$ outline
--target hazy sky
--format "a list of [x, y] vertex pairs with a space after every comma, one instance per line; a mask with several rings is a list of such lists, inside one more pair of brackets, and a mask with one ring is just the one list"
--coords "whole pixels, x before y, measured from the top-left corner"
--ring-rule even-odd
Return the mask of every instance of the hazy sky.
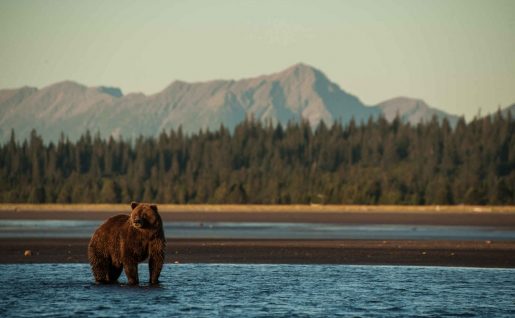
[[391, 97], [406, 96], [421, 98], [435, 107], [470, 118], [478, 113], [480, 107], [484, 113], [515, 103], [515, 0], [490, 0], [394, 1], [379, 0], [369, 1], [208, 1], [0, 1], [0, 89], [27, 85], [39, 87], [67, 79], [92, 86], [109, 85], [120, 87], [125, 93], [139, 91], [149, 94], [160, 91], [173, 80], [200, 81], [215, 79], [235, 79], [276, 72], [299, 62], [307, 63], [321, 70], [332, 80], [370, 106]]

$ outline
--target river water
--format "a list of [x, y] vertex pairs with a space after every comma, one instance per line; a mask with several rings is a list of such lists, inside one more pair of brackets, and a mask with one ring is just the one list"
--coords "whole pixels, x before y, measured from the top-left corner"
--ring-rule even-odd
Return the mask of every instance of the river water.
[[[127, 286], [124, 274], [117, 285], [95, 285], [88, 264], [16, 264], [0, 266], [0, 317], [32, 317], [37, 316], [62, 317], [300, 317], [515, 317], [515, 269], [385, 266], [305, 265], [271, 265], [191, 264], [165, 265], [162, 273], [160, 286], [153, 287], [143, 284], [139, 287]], [[147, 265], [143, 263], [140, 267], [140, 278], [144, 281], [148, 280]]]
[[[187, 222], [165, 222], [164, 227], [166, 237], [170, 239], [177, 238], [213, 238], [222, 239], [226, 238], [239, 239], [360, 239], [374, 239], [401, 240], [405, 239], [420, 240], [428, 239], [437, 240], [515, 240], [515, 228], [459, 226], [411, 225], [390, 225], [380, 224], [358, 225], [306, 223], [277, 223], [255, 222], [213, 222], [209, 223]], [[0, 238], [48, 238], [52, 237], [67, 238], [89, 238], [102, 221], [70, 220], [0, 220]]]

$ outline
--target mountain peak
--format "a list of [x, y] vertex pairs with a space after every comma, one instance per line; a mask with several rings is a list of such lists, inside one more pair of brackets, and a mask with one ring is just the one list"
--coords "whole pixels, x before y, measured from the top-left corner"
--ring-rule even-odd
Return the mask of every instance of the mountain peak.
[[99, 92], [110, 95], [114, 97], [122, 97], [123, 95], [123, 94], [120, 88], [116, 87], [99, 86], [97, 89]]
[[66, 80], [64, 81], [63, 81], [55, 83], [43, 88], [44, 89], [60, 89], [64, 90], [73, 89], [87, 89], [87, 87], [86, 86], [76, 82], [70, 80]]
[[404, 96], [399, 96], [387, 100], [380, 103], [379, 106], [386, 110], [391, 109], [399, 112], [403, 112], [408, 111], [414, 109], [426, 108], [430, 108], [425, 101], [421, 99], [408, 97]]
[[299, 62], [287, 68], [285, 71], [291, 70], [296, 71], [312, 71], [316, 70], [316, 68], [310, 65], [300, 62]]
[[302, 63], [298, 63], [291, 66], [279, 73], [280, 74], [286, 76], [302, 77], [311, 76], [316, 76], [316, 74], [321, 74], [321, 72], [317, 69], [309, 65]]
[[415, 98], [400, 96], [382, 102], [377, 105], [382, 111], [384, 116], [387, 120], [393, 120], [398, 115], [405, 121], [413, 124], [417, 124], [421, 122], [428, 122], [435, 116], [439, 119], [447, 118], [452, 126], [459, 120], [458, 116], [452, 115], [433, 107], [429, 106], [424, 100]]
[[424, 100], [420, 99], [421, 98], [416, 98], [405, 96], [399, 96], [392, 98], [386, 101], [391, 101], [402, 102], [400, 101], [409, 102], [420, 102], [425, 103]]

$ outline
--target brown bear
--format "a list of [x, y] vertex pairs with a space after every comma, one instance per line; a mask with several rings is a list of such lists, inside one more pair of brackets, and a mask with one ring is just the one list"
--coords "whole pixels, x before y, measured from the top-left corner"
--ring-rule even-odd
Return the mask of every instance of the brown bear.
[[100, 283], [116, 283], [123, 268], [130, 285], [139, 284], [138, 271], [138, 264], [149, 257], [150, 284], [157, 284], [160, 273], [164, 262], [166, 242], [164, 234], [162, 220], [158, 212], [157, 206], [153, 204], [141, 204], [137, 202], [131, 202], [132, 211], [130, 215], [117, 215], [108, 219], [96, 230], [91, 239], [88, 248], [88, 257], [95, 280]]

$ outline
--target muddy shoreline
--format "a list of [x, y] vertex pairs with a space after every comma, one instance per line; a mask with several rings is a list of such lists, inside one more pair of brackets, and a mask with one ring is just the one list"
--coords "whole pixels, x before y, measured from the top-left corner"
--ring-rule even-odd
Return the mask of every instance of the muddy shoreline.
[[[447, 240], [407, 240], [309, 239], [207, 239], [202, 238], [188, 239], [173, 238], [168, 240], [166, 262], [171, 263], [252, 263], [312, 264], [352, 264], [444, 266], [496, 267], [515, 268], [515, 241]], [[494, 210], [483, 211], [462, 209], [437, 211], [433, 210], [402, 210], [380, 209], [362, 210], [358, 207], [351, 208], [345, 207], [282, 207], [266, 206], [262, 212], [255, 207], [232, 206], [223, 211], [211, 206], [203, 207], [184, 206], [160, 211], [164, 222], [257, 222], [318, 223], [359, 225], [364, 224], [389, 224], [471, 226], [481, 226], [499, 228], [508, 230], [515, 229], [515, 215], [512, 211]], [[25, 263], [87, 263], [87, 238], [4, 238], [0, 239], [0, 264]], [[104, 220], [113, 215], [129, 212], [129, 208], [118, 207], [114, 209], [74, 210], [67, 206], [54, 210], [48, 207], [33, 210], [30, 206], [16, 209], [5, 208], [0, 210], [0, 220]], [[25, 250], [31, 250], [32, 256], [24, 256]]]
[[[412, 241], [402, 240], [390, 241], [368, 240], [262, 240], [246, 239], [242, 240], [226, 239], [174, 239], [168, 241], [166, 263], [258, 263], [281, 264], [352, 264], [443, 266], [492, 267], [515, 268], [515, 242], [465, 241]], [[0, 264], [27, 263], [87, 263], [87, 249], [88, 239], [46, 239], [33, 238], [29, 239], [0, 239], [0, 247], [1, 251]], [[31, 250], [32, 256], [23, 256], [26, 250]]]

